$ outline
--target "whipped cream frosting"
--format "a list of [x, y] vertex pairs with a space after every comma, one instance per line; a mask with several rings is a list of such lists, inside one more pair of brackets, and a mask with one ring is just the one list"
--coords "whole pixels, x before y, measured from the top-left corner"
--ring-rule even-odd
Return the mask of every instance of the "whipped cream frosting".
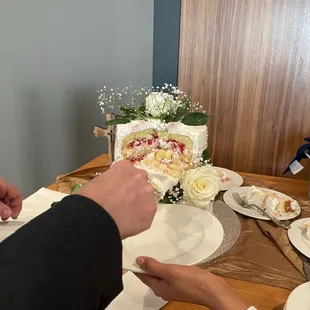
[[156, 192], [156, 196], [160, 199], [162, 199], [165, 195], [165, 193], [173, 187], [178, 184], [178, 180], [173, 178], [168, 175], [164, 174], [160, 171], [156, 171], [155, 169], [151, 169], [145, 165], [139, 164], [141, 163], [136, 163], [135, 166], [136, 168], [145, 170], [147, 172], [149, 181], [154, 188]]

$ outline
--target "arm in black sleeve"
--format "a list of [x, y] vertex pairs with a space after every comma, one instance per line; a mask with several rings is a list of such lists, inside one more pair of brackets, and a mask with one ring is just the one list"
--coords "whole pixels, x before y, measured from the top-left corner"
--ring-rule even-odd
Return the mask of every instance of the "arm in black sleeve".
[[90, 199], [76, 195], [65, 198], [56, 206], [28, 223], [0, 244], [0, 282], [1, 310], [8, 310], [92, 310], [103, 309], [122, 291], [122, 245], [118, 229], [114, 221], [106, 211]]

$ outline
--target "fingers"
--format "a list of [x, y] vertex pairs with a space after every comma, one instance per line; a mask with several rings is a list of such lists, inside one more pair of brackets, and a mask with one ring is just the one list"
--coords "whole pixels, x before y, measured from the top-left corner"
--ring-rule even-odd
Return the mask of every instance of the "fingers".
[[[10, 213], [9, 218], [10, 216], [14, 219], [16, 219], [19, 215], [21, 211], [22, 207], [22, 194], [18, 189], [13, 186], [9, 184], [4, 180], [0, 178], [0, 197], [6, 206], [11, 208], [13, 210]], [[7, 208], [6, 207], [7, 212], [6, 210], [5, 217], [9, 212]]]
[[146, 257], [138, 257], [136, 261], [136, 262], [142, 270], [146, 272], [147, 274], [152, 275], [156, 277], [161, 279], [165, 279], [167, 275], [168, 268], [166, 264], [163, 264], [152, 258]]
[[156, 287], [159, 283], [162, 280], [154, 276], [150, 276], [150, 275], [136, 273], [135, 275], [146, 285], [150, 287], [152, 289]]
[[132, 179], [133, 179], [147, 183], [146, 185], [145, 183], [144, 190], [148, 193], [154, 193], [153, 187], [148, 183], [148, 176], [147, 172], [144, 169], [136, 168], [130, 161], [126, 160], [122, 160], [120, 161], [115, 163], [110, 169], [111, 170], [115, 170], [120, 169], [123, 175], [124, 174], [128, 173], [127, 174], [131, 175]]
[[146, 171], [142, 169], [139, 169], [134, 167], [135, 171], [134, 172], [134, 179], [138, 179], [137, 180], [148, 184], [148, 175]]
[[1, 220], [5, 221], [6, 220], [11, 217], [12, 211], [12, 209], [10, 208], [5, 204], [1, 202], [0, 203], [0, 214]]
[[118, 169], [122, 176], [126, 175], [131, 177], [131, 179], [142, 183], [145, 183], [146, 187], [150, 192], [149, 185], [150, 184], [147, 184], [148, 179], [148, 175], [146, 171], [142, 169], [136, 168], [133, 163], [127, 160], [122, 160], [120, 161], [115, 163], [110, 169], [110, 171], [115, 169], [115, 173]]
[[8, 183], [2, 178], [0, 178], [0, 198], [4, 198], [6, 195], [8, 191]]
[[117, 162], [112, 166], [111, 166], [109, 170], [114, 170], [121, 169], [123, 173], [130, 172], [134, 169], [135, 169], [134, 164], [127, 160], [122, 160]]
[[8, 194], [9, 200], [10, 198], [9, 206], [12, 210], [12, 212], [11, 216], [13, 219], [17, 219], [22, 209], [22, 193], [18, 190], [15, 187], [11, 186]]

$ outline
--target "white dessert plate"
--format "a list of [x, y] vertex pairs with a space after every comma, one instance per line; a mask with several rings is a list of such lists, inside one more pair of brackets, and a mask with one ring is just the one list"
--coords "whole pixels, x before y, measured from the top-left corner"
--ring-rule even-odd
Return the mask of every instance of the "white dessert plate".
[[225, 191], [230, 189], [233, 188], [240, 187], [243, 183], [243, 178], [237, 173], [231, 170], [225, 168], [219, 167], [215, 167], [214, 165], [214, 168], [225, 173], [227, 175], [228, 179], [229, 180], [223, 181], [221, 181], [221, 191]]
[[[296, 249], [309, 258], [310, 258], [310, 241], [304, 237], [302, 226], [303, 222], [309, 222], [310, 218], [305, 218], [303, 219], [298, 220], [294, 221], [290, 226], [292, 227], [288, 230], [288, 236], [290, 241]], [[310, 289], [309, 291], [309, 296], [310, 294]]]
[[[258, 219], [265, 220], [269, 220], [268, 218], [263, 215], [260, 214], [253, 209], [251, 208], [244, 208], [240, 206], [240, 205], [236, 203], [232, 195], [233, 191], [234, 192], [238, 193], [242, 198], [246, 195], [247, 191], [250, 187], [251, 186], [246, 186], [242, 187], [236, 188], [231, 189], [224, 193], [224, 194], [223, 198], [225, 203], [229, 206], [235, 211], [246, 216]], [[295, 218], [300, 215], [301, 211], [301, 208], [300, 208], [294, 212], [289, 213], [282, 216], [274, 216], [279, 220], [287, 220]], [[280, 192], [270, 189], [256, 187], [259, 189], [275, 193], [282, 197], [286, 199], [294, 200], [294, 199]]]
[[290, 295], [284, 308], [284, 310], [310, 310], [310, 282], [308, 282], [301, 285], [294, 289]]
[[216, 251], [220, 246], [223, 240], [224, 234], [222, 225], [216, 217], [206, 211], [196, 208], [184, 205], [170, 204], [172, 205], [160, 204], [152, 225], [150, 229], [136, 236], [127, 239], [123, 241], [123, 267], [128, 270], [135, 272], [142, 272], [135, 262], [137, 257], [142, 256], [149, 256], [154, 258], [161, 262], [185, 265], [194, 265], [202, 262]]

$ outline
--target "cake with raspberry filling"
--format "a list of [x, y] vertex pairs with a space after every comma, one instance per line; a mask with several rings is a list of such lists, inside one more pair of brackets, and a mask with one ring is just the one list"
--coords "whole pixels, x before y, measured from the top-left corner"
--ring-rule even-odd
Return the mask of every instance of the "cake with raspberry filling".
[[116, 125], [115, 145], [114, 151], [115, 161], [126, 159], [134, 163], [136, 167], [147, 171], [150, 181], [161, 197], [170, 189], [177, 184], [185, 171], [194, 168], [201, 159], [202, 152], [207, 148], [207, 141], [208, 135], [207, 126], [187, 126], [180, 122], [164, 123], [158, 120], [152, 120], [148, 121], [141, 120], [137, 121], [132, 121], [126, 124], [120, 124]]

